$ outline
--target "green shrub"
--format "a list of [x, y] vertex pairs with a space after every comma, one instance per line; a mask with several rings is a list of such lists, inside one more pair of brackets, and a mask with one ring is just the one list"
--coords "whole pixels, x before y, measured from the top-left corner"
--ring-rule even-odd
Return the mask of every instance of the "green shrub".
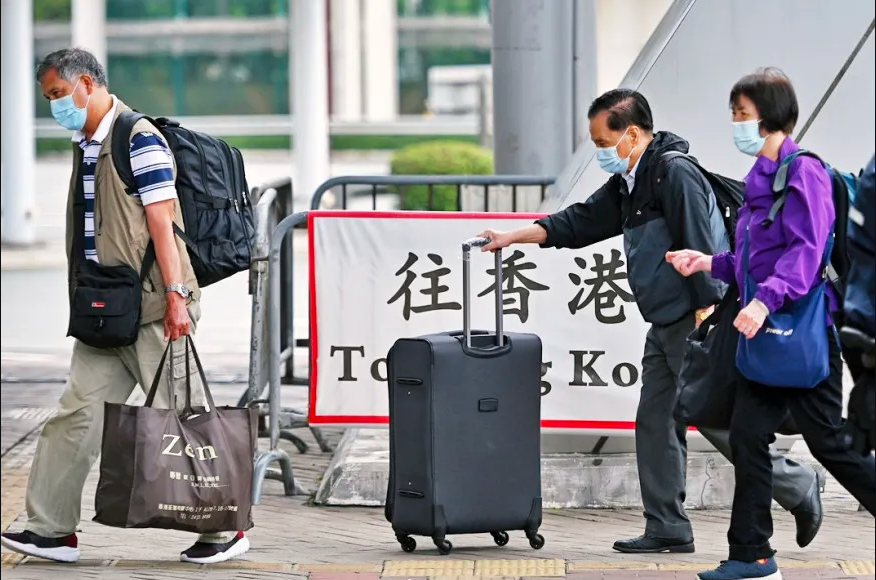
[[[473, 143], [446, 140], [420, 143], [407, 146], [397, 150], [391, 160], [391, 174], [396, 175], [493, 175], [493, 160], [491, 151]], [[432, 200], [429, 204], [429, 186], [420, 185], [416, 186], [398, 186], [401, 209], [408, 210], [458, 211], [457, 186], [453, 185], [433, 186], [432, 191]]]

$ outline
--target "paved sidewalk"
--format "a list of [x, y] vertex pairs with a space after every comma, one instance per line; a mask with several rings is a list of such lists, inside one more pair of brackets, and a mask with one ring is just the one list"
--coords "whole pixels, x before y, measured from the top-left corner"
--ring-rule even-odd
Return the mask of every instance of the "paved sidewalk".
[[[284, 498], [279, 482], [267, 481], [262, 503], [253, 510], [256, 526], [249, 533], [254, 548], [240, 561], [214, 566], [194, 566], [177, 562], [177, 553], [193, 540], [190, 534], [152, 530], [117, 530], [93, 523], [93, 497], [98, 475], [93, 471], [84, 494], [80, 541], [84, 560], [76, 565], [54, 565], [3, 552], [3, 579], [44, 579], [60, 575], [62, 579], [269, 578], [309, 578], [313, 580], [375, 580], [379, 578], [447, 578], [486, 577], [502, 578], [641, 579], [662, 580], [695, 578], [695, 573], [725, 557], [728, 511], [696, 511], [691, 514], [697, 536], [697, 553], [689, 555], [633, 556], [614, 553], [610, 546], [615, 539], [638, 534], [644, 521], [638, 511], [578, 510], [546, 511], [542, 531], [548, 543], [541, 551], [532, 550], [521, 533], [512, 534], [511, 542], [504, 549], [494, 546], [489, 536], [452, 536], [455, 547], [451, 556], [441, 557], [426, 538], [420, 539], [416, 553], [404, 554], [395, 541], [381, 509], [311, 507], [306, 497]], [[776, 544], [786, 580], [874, 578], [874, 520], [869, 514], [856, 512], [856, 503], [831, 482], [825, 498], [826, 516], [821, 533], [811, 547], [803, 551], [795, 546], [793, 520], [786, 512], [776, 511]], [[61, 385], [2, 385], [4, 448], [2, 463], [2, 528], [19, 529], [23, 526], [24, 488], [37, 434], [33, 424], [44, 418], [60, 391]], [[289, 445], [298, 478], [313, 491], [330, 457], [313, 451], [301, 456]], [[235, 399], [244, 385], [221, 385], [214, 390], [220, 404]], [[35, 418], [30, 423], [17, 419], [23, 408]], [[20, 441], [7, 451], [7, 440], [15, 440], [18, 432]], [[328, 433], [337, 442], [340, 431]]]

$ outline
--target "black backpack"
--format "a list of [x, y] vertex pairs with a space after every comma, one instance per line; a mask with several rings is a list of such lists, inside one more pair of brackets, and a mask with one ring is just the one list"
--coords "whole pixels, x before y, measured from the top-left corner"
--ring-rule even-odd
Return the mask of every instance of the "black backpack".
[[112, 159], [117, 172], [130, 193], [135, 190], [130, 158], [130, 138], [134, 125], [142, 119], [147, 120], [157, 128], [167, 141], [176, 163], [176, 188], [186, 231], [175, 226], [175, 233], [186, 243], [193, 268], [200, 287], [205, 287], [249, 268], [254, 224], [253, 212], [245, 175], [243, 159], [239, 150], [213, 137], [181, 127], [178, 122], [162, 117], [155, 119], [134, 111], [124, 111], [116, 120], [113, 127]]
[[835, 210], [834, 243], [826, 273], [828, 278], [842, 301], [845, 294], [845, 281], [851, 265], [847, 242], [850, 199], [854, 194], [858, 179], [855, 175], [839, 171], [823, 161], [816, 153], [801, 149], [782, 159], [773, 182], [773, 192], [776, 197], [775, 201], [762, 225], [767, 226], [772, 223], [785, 204], [787, 197], [788, 173], [792, 161], [799, 156], [805, 156], [817, 159], [825, 168], [830, 176], [832, 185], [832, 194]]
[[661, 154], [661, 164], [673, 158], [682, 157], [694, 165], [706, 179], [712, 188], [715, 195], [717, 207], [721, 213], [728, 236], [731, 251], [735, 251], [735, 238], [738, 212], [744, 201], [744, 183], [709, 171], [702, 167], [695, 158], [679, 151], [669, 151]]

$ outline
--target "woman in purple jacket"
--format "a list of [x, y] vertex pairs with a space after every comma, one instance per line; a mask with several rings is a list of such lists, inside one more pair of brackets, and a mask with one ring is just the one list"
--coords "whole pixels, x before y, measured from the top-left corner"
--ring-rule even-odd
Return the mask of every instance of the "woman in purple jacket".
[[[736, 252], [710, 256], [690, 250], [668, 253], [667, 258], [681, 274], [688, 276], [697, 272], [710, 272], [714, 278], [744, 287], [746, 273], [743, 266], [744, 236], [749, 227], [750, 275], [757, 284], [757, 292], [736, 318], [733, 324], [746, 339], [752, 339], [761, 329], [768, 314], [806, 295], [822, 281], [822, 259], [835, 218], [830, 175], [816, 158], [801, 156], [793, 160], [789, 168], [787, 201], [770, 226], [761, 226], [776, 198], [771, 185], [782, 160], [801, 148], [789, 137], [797, 122], [799, 110], [795, 92], [788, 78], [778, 69], [765, 69], [739, 79], [730, 94], [734, 141], [741, 152], [757, 158], [745, 181], [745, 202], [739, 213], [736, 235]], [[842, 361], [839, 345], [831, 339], [829, 352], [830, 376], [813, 389], [779, 388], [759, 384], [740, 376], [731, 425], [731, 445], [735, 464], [736, 485], [729, 536], [729, 559], [714, 570], [698, 574], [701, 580], [781, 579], [769, 540], [774, 530], [771, 515], [772, 475], [768, 447], [789, 409], [814, 457], [873, 514], [876, 509], [876, 474], [873, 457], [852, 452], [842, 433]], [[838, 298], [829, 285], [828, 302], [831, 313], [839, 309]], [[830, 314], [825, 314], [825, 332], [832, 332]]]

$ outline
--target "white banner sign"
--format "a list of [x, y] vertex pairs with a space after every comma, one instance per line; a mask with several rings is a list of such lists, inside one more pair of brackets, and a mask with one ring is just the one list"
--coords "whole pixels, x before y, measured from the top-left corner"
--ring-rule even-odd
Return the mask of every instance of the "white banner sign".
[[[386, 353], [398, 338], [462, 329], [462, 242], [488, 228], [508, 231], [531, 223], [541, 215], [525, 214], [434, 212], [339, 212], [312, 212], [309, 221], [312, 379], [310, 422], [317, 425], [378, 426], [388, 423], [388, 409]], [[620, 237], [580, 250], [541, 249], [535, 245], [513, 246], [503, 251], [504, 330], [537, 334], [543, 341], [542, 416], [544, 429], [628, 432], [633, 428], [641, 381], [641, 359], [646, 329], [630, 291]], [[493, 256], [472, 250], [472, 324], [475, 329], [491, 330], [495, 326]]]

